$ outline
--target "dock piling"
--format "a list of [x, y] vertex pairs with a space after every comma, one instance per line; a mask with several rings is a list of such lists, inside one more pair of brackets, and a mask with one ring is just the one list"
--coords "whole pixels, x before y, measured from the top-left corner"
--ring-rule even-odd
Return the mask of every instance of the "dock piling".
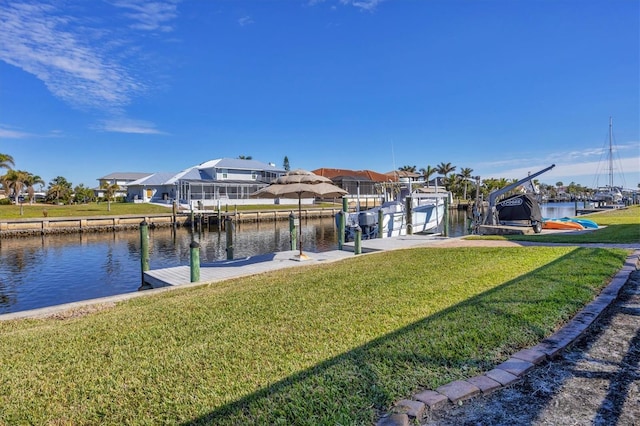
[[140, 235], [141, 257], [141, 289], [145, 288], [144, 273], [150, 269], [149, 247], [149, 243], [148, 224], [144, 219], [140, 224]]
[[200, 279], [200, 252], [199, 254], [200, 245], [197, 241], [192, 241], [190, 245], [190, 282], [198, 282]]
[[449, 200], [447, 196], [444, 200], [444, 205], [443, 226], [443, 235], [446, 237], [450, 236], [449, 235]]
[[339, 211], [336, 215], [338, 227], [338, 250], [343, 250], [343, 248], [345, 240], [345, 213], [341, 211]]
[[290, 250], [296, 250], [297, 246], [296, 222], [300, 222], [295, 220], [297, 219], [292, 211], [289, 216], [289, 222], [290, 244]]
[[406, 221], [407, 225], [407, 229], [406, 231], [407, 235], [413, 235], [413, 226], [412, 219], [413, 221], [412, 212], [412, 198], [408, 195], [405, 200]]
[[234, 256], [233, 249], [233, 223], [231, 217], [225, 217], [226, 244], [227, 260], [233, 260]]

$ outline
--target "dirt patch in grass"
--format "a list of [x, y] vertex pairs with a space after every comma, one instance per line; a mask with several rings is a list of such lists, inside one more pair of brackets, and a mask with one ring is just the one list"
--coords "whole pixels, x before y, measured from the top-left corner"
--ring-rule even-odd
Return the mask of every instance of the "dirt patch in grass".
[[640, 271], [635, 271], [622, 289], [618, 298], [572, 347], [567, 349], [559, 358], [536, 367], [524, 378], [512, 386], [490, 395], [473, 399], [460, 406], [430, 412], [422, 425], [611, 425], [640, 425]]
[[93, 304], [71, 309], [54, 313], [46, 317], [46, 318], [50, 319], [63, 320], [71, 319], [83, 317], [90, 314], [102, 311], [116, 307], [116, 303], [111, 302], [105, 303]]

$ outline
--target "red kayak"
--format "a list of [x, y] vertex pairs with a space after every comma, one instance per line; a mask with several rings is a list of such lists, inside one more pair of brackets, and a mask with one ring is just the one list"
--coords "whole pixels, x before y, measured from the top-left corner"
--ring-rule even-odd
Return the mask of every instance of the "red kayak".
[[586, 228], [579, 223], [567, 221], [553, 220], [546, 220], [548, 221], [543, 221], [542, 226], [543, 229], [568, 230], [583, 230]]

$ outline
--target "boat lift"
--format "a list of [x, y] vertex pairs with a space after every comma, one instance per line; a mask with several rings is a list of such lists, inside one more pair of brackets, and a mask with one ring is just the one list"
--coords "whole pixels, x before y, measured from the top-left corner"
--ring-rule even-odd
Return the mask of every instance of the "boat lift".
[[[496, 207], [498, 198], [521, 185], [530, 181], [555, 167], [555, 164], [552, 165], [535, 173], [529, 175], [525, 178], [494, 191], [489, 194], [488, 205], [488, 211], [484, 218], [481, 217], [479, 205], [481, 204], [477, 194], [476, 203], [473, 214], [476, 225], [474, 227], [477, 231], [477, 225], [488, 225], [495, 226], [499, 225], [499, 216]], [[479, 176], [477, 179], [479, 187]]]

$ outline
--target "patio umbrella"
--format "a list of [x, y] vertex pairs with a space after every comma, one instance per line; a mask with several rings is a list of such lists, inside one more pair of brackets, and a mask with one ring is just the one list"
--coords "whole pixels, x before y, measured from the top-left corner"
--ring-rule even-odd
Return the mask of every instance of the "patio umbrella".
[[[250, 196], [256, 198], [298, 198], [299, 220], [301, 217], [301, 198], [321, 197], [332, 198], [341, 197], [349, 192], [341, 188], [332, 184], [331, 179], [301, 169], [297, 169], [286, 173], [270, 185], [255, 192]], [[302, 253], [302, 229], [299, 223], [299, 260], [303, 260], [308, 258]]]

